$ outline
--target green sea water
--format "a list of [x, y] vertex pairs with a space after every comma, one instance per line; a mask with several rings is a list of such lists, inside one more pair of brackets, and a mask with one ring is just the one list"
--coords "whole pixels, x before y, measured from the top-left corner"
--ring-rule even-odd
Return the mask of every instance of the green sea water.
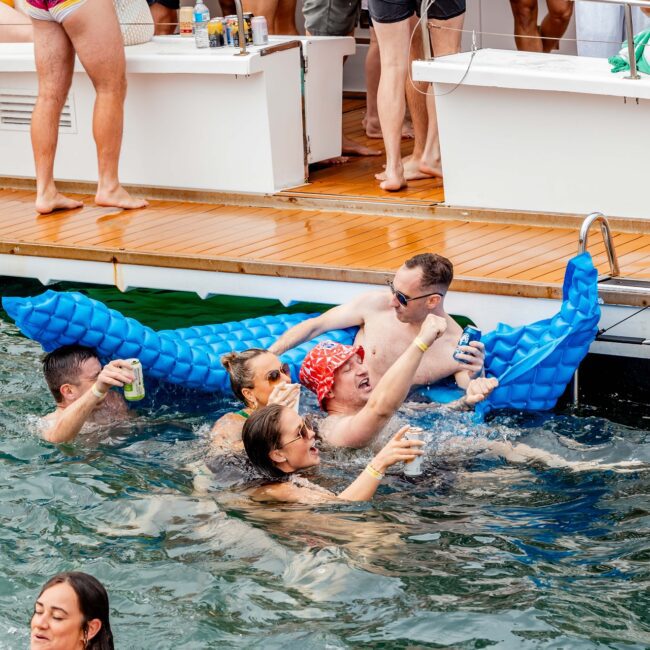
[[[84, 570], [100, 578], [110, 593], [112, 624], [118, 649], [287, 648], [649, 648], [650, 640], [650, 472], [572, 471], [505, 462], [458, 450], [439, 455], [433, 442], [422, 479], [409, 481], [398, 473], [388, 476], [373, 503], [309, 507], [254, 504], [235, 489], [218, 488], [218, 478], [207, 493], [196, 489], [194, 467], [204, 458], [210, 424], [235, 403], [204, 395], [169, 397], [162, 392], [128, 425], [57, 447], [41, 441], [35, 433], [35, 418], [52, 408], [40, 371], [40, 346], [24, 338], [4, 315], [0, 315], [0, 649], [28, 648], [28, 625], [34, 598], [45, 579], [61, 570]], [[503, 416], [479, 426], [466, 414], [418, 416], [435, 440], [450, 436], [509, 438], [540, 446], [571, 459], [613, 461], [632, 458], [650, 462], [650, 435], [644, 420], [629, 428], [586, 412]], [[110, 289], [86, 289], [94, 296], [158, 329], [271, 313], [281, 306], [241, 299], [241, 303], [197, 302], [191, 297], [147, 291], [121, 295]], [[338, 491], [354, 478], [370, 457], [368, 452], [323, 453], [323, 466], [310, 478]], [[3, 294], [40, 293], [40, 285], [4, 283]], [[305, 396], [303, 407], [315, 409], [315, 402]]]

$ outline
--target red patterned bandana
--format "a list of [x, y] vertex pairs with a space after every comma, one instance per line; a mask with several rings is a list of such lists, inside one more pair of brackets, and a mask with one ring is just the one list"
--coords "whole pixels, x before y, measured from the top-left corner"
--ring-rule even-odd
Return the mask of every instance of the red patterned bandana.
[[334, 372], [357, 353], [363, 362], [365, 352], [361, 346], [348, 346], [329, 340], [318, 343], [306, 356], [301, 367], [299, 377], [302, 384], [316, 394], [319, 404], [322, 408], [322, 401], [334, 384]]

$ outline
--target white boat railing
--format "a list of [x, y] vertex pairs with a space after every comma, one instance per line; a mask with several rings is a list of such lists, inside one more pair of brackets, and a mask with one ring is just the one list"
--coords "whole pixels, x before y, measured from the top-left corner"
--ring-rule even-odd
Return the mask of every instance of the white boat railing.
[[[632, 6], [636, 6], [650, 9], [650, 0], [625, 0], [624, 2], [620, 0], [591, 0], [591, 1], [611, 4], [624, 5], [626, 38], [627, 42], [630, 73], [625, 79], [639, 79], [641, 78], [637, 71], [634, 43], [634, 32], [632, 16]], [[433, 57], [427, 15], [428, 9], [434, 4], [436, 0], [421, 0], [420, 25], [422, 33], [424, 56], [424, 60], [431, 60]]]

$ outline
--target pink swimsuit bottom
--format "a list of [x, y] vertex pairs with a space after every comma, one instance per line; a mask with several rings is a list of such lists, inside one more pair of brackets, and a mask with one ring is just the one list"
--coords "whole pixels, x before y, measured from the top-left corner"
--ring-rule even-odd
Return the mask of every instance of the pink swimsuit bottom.
[[42, 20], [53, 21], [61, 23], [71, 14], [82, 5], [84, 4], [86, 0], [26, 0], [27, 4], [27, 12], [32, 18]]

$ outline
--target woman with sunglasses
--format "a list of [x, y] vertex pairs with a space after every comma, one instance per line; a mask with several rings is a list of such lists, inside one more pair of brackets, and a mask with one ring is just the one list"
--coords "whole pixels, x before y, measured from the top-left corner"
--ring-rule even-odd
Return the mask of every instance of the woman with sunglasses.
[[320, 460], [315, 431], [294, 410], [278, 404], [271, 404], [254, 412], [245, 422], [242, 435], [243, 444], [249, 460], [268, 482], [249, 491], [256, 500], [265, 500], [312, 503], [341, 499], [351, 501], [364, 501], [372, 498], [383, 478], [386, 469], [398, 462], [411, 460], [424, 453], [417, 448], [425, 443], [418, 440], [408, 440], [403, 437], [409, 426], [402, 427], [376, 455], [356, 479], [342, 492], [337, 495], [295, 474], [301, 470], [318, 465]]
[[241, 449], [241, 434], [245, 421], [256, 409], [271, 403], [282, 404], [295, 409], [298, 403], [300, 384], [291, 384], [290, 370], [286, 363], [282, 363], [276, 355], [263, 349], [252, 348], [241, 352], [232, 352], [221, 356], [221, 362], [229, 375], [233, 392], [244, 404], [243, 408], [235, 412], [224, 415], [216, 422], [212, 430], [212, 446], [215, 451], [225, 447], [231, 449]]

